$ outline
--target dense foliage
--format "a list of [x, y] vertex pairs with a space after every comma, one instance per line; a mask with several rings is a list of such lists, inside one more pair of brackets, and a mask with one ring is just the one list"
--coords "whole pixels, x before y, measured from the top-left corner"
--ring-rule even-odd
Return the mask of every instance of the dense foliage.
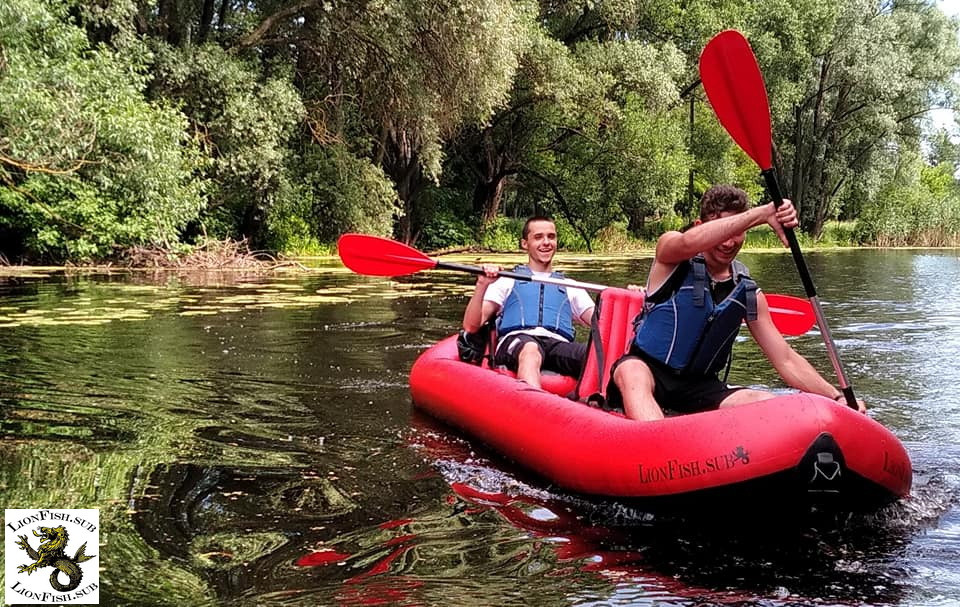
[[714, 118], [697, 83], [697, 56], [707, 40], [721, 29], [734, 26], [750, 38], [767, 80], [774, 125], [777, 169], [799, 208], [806, 237], [820, 239], [834, 220], [845, 221], [848, 242], [885, 245], [955, 245], [960, 243], [960, 185], [956, 179], [958, 152], [948, 133], [929, 128], [930, 109], [953, 107], [960, 58], [956, 24], [928, 1], [901, 3], [884, 0], [653, 0], [542, 1], [524, 0], [99, 0], [8, 0], [0, 4], [0, 255], [11, 261], [83, 261], [109, 258], [132, 246], [155, 246], [174, 251], [211, 238], [247, 239], [254, 246], [295, 253], [324, 252], [346, 230], [390, 235], [428, 249], [464, 245], [513, 246], [518, 219], [535, 212], [557, 216], [566, 246], [583, 249], [612, 248], [687, 223], [703, 190], [714, 182], [732, 182], [763, 198], [755, 166], [738, 150]]

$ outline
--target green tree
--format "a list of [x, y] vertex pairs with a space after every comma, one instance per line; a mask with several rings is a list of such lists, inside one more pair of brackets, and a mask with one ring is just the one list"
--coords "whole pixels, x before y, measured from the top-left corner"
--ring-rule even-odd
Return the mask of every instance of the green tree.
[[281, 196], [278, 204], [270, 208], [267, 219], [270, 233], [269, 246], [281, 251], [304, 252], [318, 252], [323, 250], [323, 244], [333, 242], [344, 232], [358, 232], [372, 234], [389, 235], [392, 231], [398, 207], [396, 193], [391, 182], [381, 170], [366, 159], [355, 156], [341, 144], [323, 146], [310, 144], [293, 170], [289, 194]]
[[177, 103], [190, 120], [192, 135], [199, 141], [209, 162], [203, 175], [209, 179], [208, 204], [202, 218], [208, 231], [219, 237], [243, 236], [261, 245], [266, 237], [265, 223], [268, 211], [284, 193], [290, 193], [289, 174], [291, 159], [290, 144], [305, 113], [300, 97], [283, 71], [276, 75], [264, 75], [258, 64], [228, 53], [216, 45], [174, 47], [158, 41], [153, 68], [151, 96]]
[[640, 229], [646, 216], [672, 213], [675, 201], [682, 195], [690, 162], [686, 147], [684, 111], [678, 105], [678, 88], [675, 83], [682, 72], [683, 62], [671, 46], [663, 49], [633, 41], [612, 41], [599, 44], [581, 44], [569, 59], [576, 88], [556, 89], [576, 92], [560, 103], [541, 107], [541, 115], [551, 118], [535, 121], [544, 145], [531, 149], [519, 173], [522, 182], [521, 197], [542, 201], [571, 225], [590, 251], [592, 238], [604, 227], [625, 216], [633, 229]]
[[960, 234], [960, 195], [955, 178], [948, 163], [932, 166], [926, 164], [918, 153], [902, 153], [889, 178], [885, 180], [877, 193], [873, 204], [865, 208], [858, 223], [859, 238], [885, 246], [942, 246], [955, 242]]
[[764, 69], [772, 99], [776, 140], [785, 188], [800, 208], [802, 229], [818, 237], [826, 221], [841, 214], [845, 190], [853, 188], [868, 196], [883, 184], [866, 182], [861, 178], [874, 174], [871, 165], [903, 150], [912, 153], [919, 141], [921, 120], [927, 111], [938, 106], [952, 85], [951, 78], [960, 65], [956, 25], [928, 3], [878, 3], [874, 0], [837, 0], [821, 2], [777, 0], [777, 10], [758, 10], [750, 17], [754, 44]]
[[929, 135], [926, 140], [929, 150], [926, 161], [933, 166], [944, 166], [951, 175], [955, 174], [960, 167], [960, 143], [953, 140], [953, 136], [949, 130], [941, 128]]
[[[486, 121], [494, 109], [504, 104], [526, 36], [525, 29], [532, 16], [523, 4], [505, 0], [448, 0], [427, 4], [414, 0], [392, 2], [330, 3], [309, 2], [291, 3], [271, 22], [269, 17], [240, 43], [272, 47], [295, 43], [298, 84], [307, 107], [314, 136], [319, 143], [342, 142], [357, 156], [368, 158], [391, 178], [403, 207], [396, 234], [407, 243], [417, 241], [425, 219], [418, 203], [428, 185], [437, 181], [442, 171], [444, 141], [466, 125]], [[291, 37], [278, 36], [276, 42], [267, 42], [267, 33], [293, 30]]]
[[[625, 1], [589, 4], [561, 2], [542, 6], [537, 28], [531, 30], [530, 44], [523, 56], [508, 106], [501, 110], [483, 128], [465, 133], [454, 148], [472, 169], [476, 185], [473, 190], [474, 210], [483, 225], [492, 224], [510, 187], [523, 205], [534, 210], [545, 205], [566, 219], [590, 249], [590, 241], [598, 230], [619, 217], [642, 215], [648, 210], [672, 207], [678, 186], [686, 175], [681, 116], [669, 109], [677, 104], [677, 81], [682, 78], [683, 59], [671, 44], [650, 44], [627, 34], [640, 18], [639, 6]], [[646, 126], [660, 130], [645, 133]]]
[[69, 4], [42, 0], [11, 0], [0, 5], [0, 223], [9, 239], [5, 248], [31, 258], [58, 259], [84, 259], [110, 254], [115, 247], [139, 243], [173, 243], [184, 225], [197, 216], [203, 203], [203, 183], [191, 174], [202, 162], [196, 145], [187, 134], [185, 118], [166, 102], [149, 103], [142, 97], [148, 80], [149, 54], [144, 44], [127, 32], [118, 33], [112, 45], [91, 45], [74, 9]]

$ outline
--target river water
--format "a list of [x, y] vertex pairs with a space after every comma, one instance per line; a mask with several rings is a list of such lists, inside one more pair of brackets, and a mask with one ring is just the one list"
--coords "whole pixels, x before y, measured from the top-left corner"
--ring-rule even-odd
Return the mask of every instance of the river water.
[[[392, 280], [354, 276], [332, 261], [293, 275], [74, 274], [6, 271], [0, 278], [0, 498], [3, 508], [98, 508], [101, 524], [99, 555], [101, 605], [570, 605], [743, 606], [860, 605], [960, 606], [960, 262], [957, 251], [852, 251], [808, 253], [808, 262], [849, 378], [873, 417], [898, 434], [912, 457], [915, 471], [913, 495], [875, 514], [796, 521], [772, 513], [761, 521], [724, 511], [690, 520], [645, 514], [632, 505], [568, 495], [412, 409], [406, 374], [419, 352], [456, 329], [472, 280], [461, 273], [427, 272]], [[650, 259], [565, 258], [557, 264], [580, 280], [616, 285], [642, 281]], [[766, 291], [803, 295], [788, 254], [754, 253], [741, 256]], [[736, 383], [782, 388], [752, 341], [738, 344], [730, 379]], [[833, 375], [818, 331], [790, 341], [828, 377]]]

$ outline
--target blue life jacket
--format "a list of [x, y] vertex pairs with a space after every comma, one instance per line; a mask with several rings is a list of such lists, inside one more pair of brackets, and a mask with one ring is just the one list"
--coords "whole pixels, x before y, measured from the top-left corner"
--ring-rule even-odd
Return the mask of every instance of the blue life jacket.
[[[515, 280], [514, 285], [503, 305], [497, 328], [498, 335], [503, 336], [514, 331], [542, 327], [563, 337], [569, 341], [573, 340], [575, 335], [572, 318], [572, 309], [564, 286], [529, 281]], [[513, 272], [533, 276], [532, 270], [527, 265], [518, 265]], [[566, 278], [561, 272], [553, 272], [549, 275], [553, 278]]]
[[699, 375], [715, 374], [724, 367], [732, 352], [732, 347], [743, 320], [755, 320], [757, 316], [756, 293], [757, 285], [749, 276], [746, 266], [735, 260], [730, 268], [735, 285], [730, 294], [718, 303], [714, 303], [709, 284], [705, 261], [701, 255], [677, 267], [673, 272], [686, 272], [678, 286], [679, 275], [671, 276], [661, 289], [672, 285], [674, 290], [665, 299], [656, 293], [649, 297], [642, 313], [637, 317], [634, 344], [640, 351], [684, 374]]

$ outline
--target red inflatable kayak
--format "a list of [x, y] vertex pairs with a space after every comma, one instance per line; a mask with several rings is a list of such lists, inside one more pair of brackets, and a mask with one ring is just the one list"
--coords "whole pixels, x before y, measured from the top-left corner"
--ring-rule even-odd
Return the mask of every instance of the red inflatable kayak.
[[[642, 498], [649, 505], [720, 499], [767, 501], [793, 506], [811, 504], [837, 510], [869, 510], [909, 494], [913, 469], [902, 443], [887, 429], [869, 417], [818, 395], [794, 393], [752, 404], [640, 423], [566, 397], [578, 387], [574, 378], [544, 375], [544, 390], [535, 389], [504, 372], [459, 361], [454, 336], [429, 348], [416, 361], [409, 376], [414, 406], [473, 437], [565, 490], [586, 494], [624, 498]], [[622, 352], [638, 295], [617, 289], [606, 290], [599, 315], [606, 352]], [[610, 355], [603, 372], [590, 387], [581, 382], [580, 393], [587, 395], [608, 378]], [[595, 360], [588, 363], [585, 377], [598, 368]]]

